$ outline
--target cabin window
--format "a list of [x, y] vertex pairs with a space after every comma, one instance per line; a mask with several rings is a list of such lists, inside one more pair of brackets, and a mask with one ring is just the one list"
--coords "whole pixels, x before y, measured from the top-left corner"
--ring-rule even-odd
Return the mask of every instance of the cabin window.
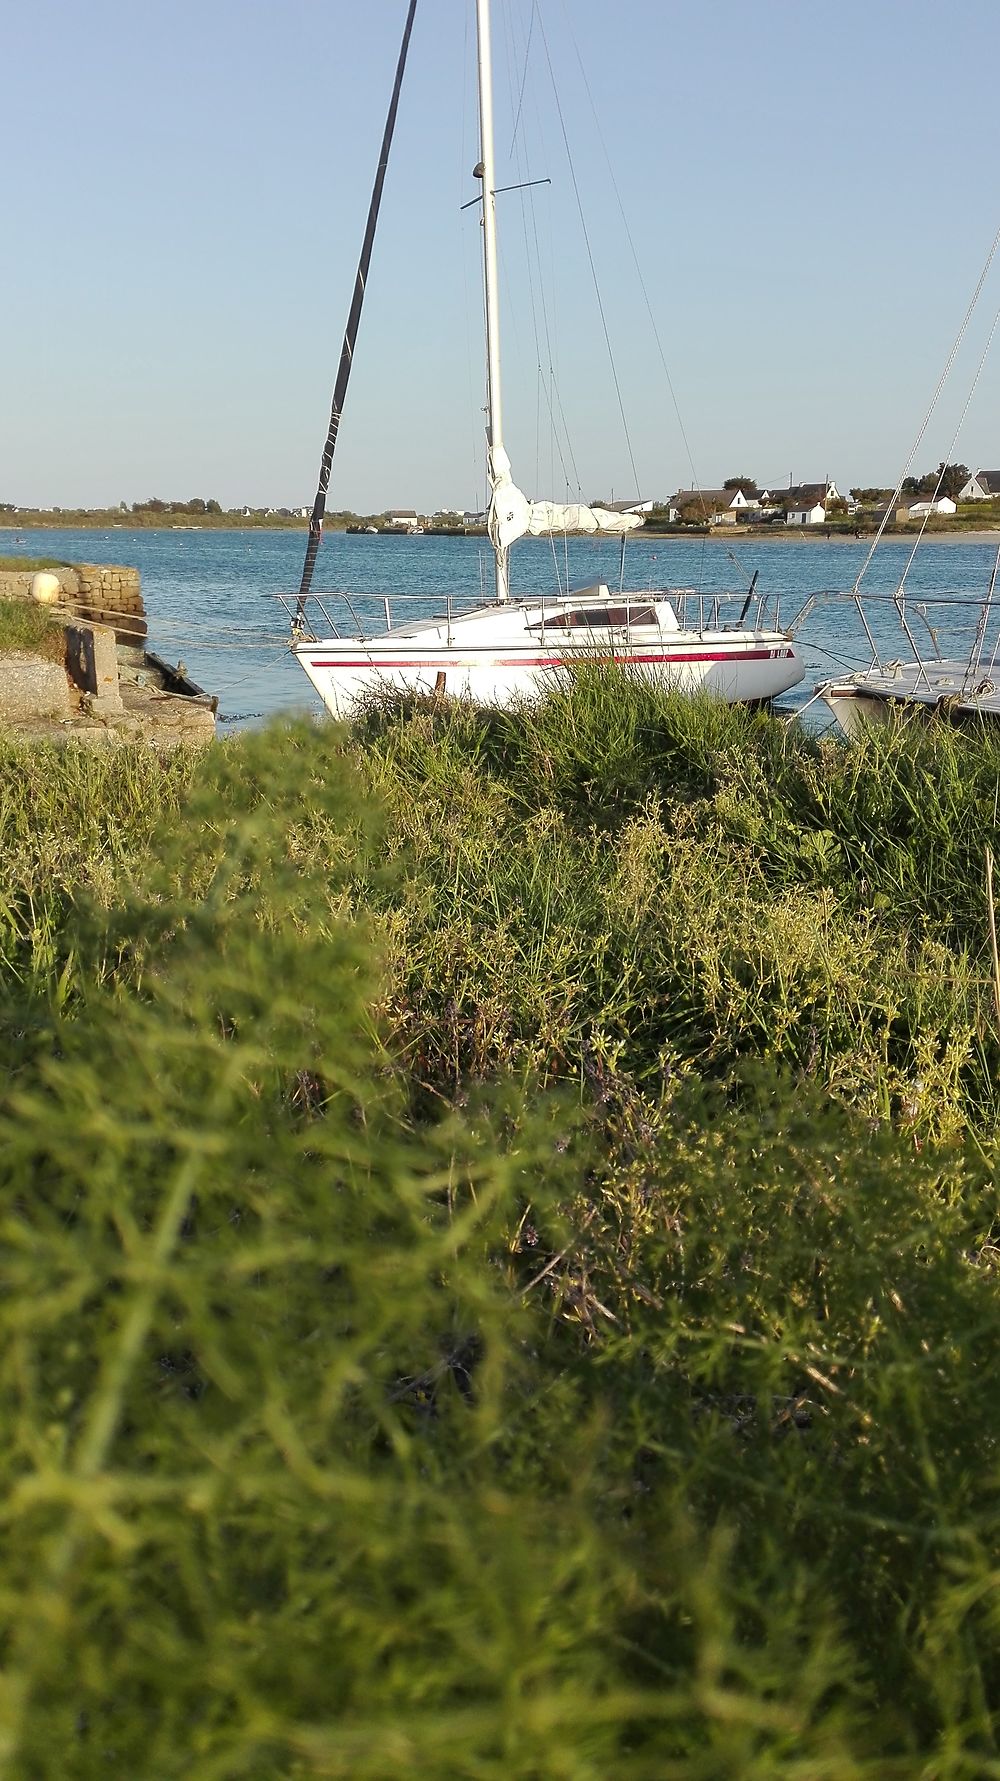
[[544, 628], [577, 628], [598, 629], [621, 628], [628, 626], [654, 626], [658, 624], [655, 608], [648, 606], [641, 607], [613, 606], [598, 607], [556, 612], [544, 619]]

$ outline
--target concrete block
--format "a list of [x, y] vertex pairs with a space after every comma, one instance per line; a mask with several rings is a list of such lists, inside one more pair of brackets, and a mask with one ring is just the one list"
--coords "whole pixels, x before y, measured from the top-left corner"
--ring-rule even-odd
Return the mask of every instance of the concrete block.
[[0, 655], [0, 723], [15, 723], [42, 718], [62, 718], [70, 716], [72, 708], [70, 690], [66, 672], [60, 664], [21, 652]]
[[109, 627], [88, 623], [76, 617], [66, 622], [66, 653], [67, 671], [76, 686], [100, 704], [102, 713], [120, 712], [122, 708], [119, 680], [115, 631]]

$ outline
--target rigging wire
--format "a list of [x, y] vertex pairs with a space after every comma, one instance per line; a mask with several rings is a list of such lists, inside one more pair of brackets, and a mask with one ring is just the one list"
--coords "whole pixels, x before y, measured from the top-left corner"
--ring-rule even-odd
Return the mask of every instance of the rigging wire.
[[[933, 493], [932, 502], [938, 498], [948, 466], [954, 452], [988, 357], [997, 328], [1000, 323], [1000, 309], [998, 309], [989, 332], [973, 381], [940, 469]], [[929, 511], [924, 517], [899, 581], [896, 592], [898, 600], [903, 601], [905, 583], [919, 546], [924, 536], [930, 516]]]
[[[558, 455], [566, 492], [575, 489], [578, 500], [582, 498], [579, 473], [554, 368], [551, 336], [534, 199], [523, 188], [520, 193], [522, 228], [536, 358], [536, 488], [537, 492], [540, 453], [539, 390], [544, 392], [550, 427], [550, 443]], [[517, 114], [511, 145], [511, 152], [521, 188], [528, 187], [527, 150], [519, 128], [527, 82], [530, 49], [536, 6], [533, 1], [520, 81]], [[504, 14], [507, 30], [508, 77], [514, 91], [512, 25], [510, 12]], [[538, 309], [542, 314], [549, 382], [546, 386], [538, 324]], [[529, 240], [527, 222], [530, 207], [534, 243], [534, 259]], [[554, 488], [554, 474], [550, 474], [550, 487]], [[536, 305], [535, 286], [537, 277], [538, 299]]]
[[621, 218], [655, 341], [695, 489], [701, 495], [701, 487], [689, 441], [636, 248], [605, 138], [584, 63], [573, 28], [566, 1], [562, 1], [568, 35], [574, 50]]
[[[521, 222], [527, 278], [536, 379], [536, 467], [535, 490], [537, 494], [540, 444], [540, 413], [539, 390], [543, 383], [541, 346], [538, 322], [538, 306], [544, 292], [539, 255], [537, 269], [539, 293], [536, 300], [536, 266], [531, 253], [527, 230], [528, 196], [525, 188], [529, 182], [523, 147], [515, 127], [511, 150], [519, 191]], [[503, 16], [505, 28], [504, 42], [510, 91], [514, 91], [514, 62], [513, 23], [510, 11], [505, 9]], [[527, 51], [521, 76], [518, 112], [523, 102], [527, 73]], [[567, 473], [561, 442], [556, 440], [564, 477]], [[549, 400], [550, 428], [553, 424], [551, 405]], [[512, 315], [516, 316], [516, 311], [512, 305]]]
[[[690, 443], [659, 331], [641, 264], [602, 127], [599, 114], [565, 0], [562, 2], [568, 36], [573, 48], [594, 121], [597, 134], [625, 233], [682, 442], [694, 490], [698, 495], [703, 517], [707, 522], [708, 514]], [[728, 544], [726, 554], [740, 574], [749, 581], [751, 572]]]
[[636, 493], [640, 493], [640, 485], [620, 383], [592, 248], [573, 158], [543, 21], [539, 12], [538, 22], [564, 146], [569, 167], [604, 335]]
[[529, 21], [521, 81], [516, 109], [511, 142], [510, 154], [513, 155], [519, 127], [526, 83], [532, 35], [537, 7], [537, 0], [532, 0], [532, 6]]
[[926, 432], [965, 336], [1000, 243], [1000, 227], [994, 237], [971, 299], [959, 330], [952, 345], [920, 427], [898, 480], [891, 500], [853, 585], [852, 592], [857, 600], [861, 583], [869, 567], [894, 510], [905, 480]]
[[[993, 601], [1000, 564], [1000, 546], [998, 546], [986, 599], [982, 605], [973, 647], [970, 653], [966, 678], [963, 688], [978, 675], [981, 662], [989, 616]], [[991, 674], [996, 658], [997, 648], [1000, 644], [1000, 632], [991, 662]]]

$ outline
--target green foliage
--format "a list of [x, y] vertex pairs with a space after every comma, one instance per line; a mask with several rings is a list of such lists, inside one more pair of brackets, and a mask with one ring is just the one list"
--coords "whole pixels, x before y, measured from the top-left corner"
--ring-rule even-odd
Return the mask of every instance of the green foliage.
[[[90, 749], [70, 746], [60, 749], [3, 739], [0, 750], [0, 984], [29, 980], [48, 992], [65, 995], [76, 976], [75, 923], [89, 907], [98, 926], [128, 888], [131, 872], [144, 862], [156, 828], [176, 823], [179, 800], [193, 773], [191, 757], [181, 750], [163, 760], [146, 748]], [[86, 972], [104, 974], [95, 955], [87, 960]]]
[[[185, 502], [166, 501], [155, 497], [131, 507], [124, 502], [112, 508], [84, 509], [55, 508], [46, 510], [20, 508], [16, 510], [18, 527], [25, 529], [59, 527], [90, 529], [126, 528], [130, 531], [176, 527], [182, 522], [206, 529], [242, 529], [246, 528], [289, 529], [300, 527], [305, 523], [288, 509], [269, 511], [262, 508], [246, 516], [241, 508], [224, 511], [216, 500]], [[331, 516], [331, 525], [340, 524], [339, 516]]]
[[131, 509], [132, 514], [151, 514], [155, 515], [180, 514], [200, 517], [209, 514], [219, 515], [222, 511], [218, 501], [198, 497], [186, 501], [176, 500], [166, 500], [154, 497], [145, 501], [133, 503]]
[[748, 1054], [775, 1059], [820, 1078], [875, 1117], [906, 1105], [920, 1126], [943, 1132], [996, 1119], [998, 1058], [986, 953], [983, 847], [995, 834], [1000, 749], [989, 734], [874, 732], [853, 750], [826, 744], [740, 709], [664, 695], [593, 670], [531, 712], [513, 716], [439, 704], [373, 710], [361, 735], [362, 761], [372, 787], [391, 812], [391, 849], [401, 862], [406, 891], [366, 890], [366, 905], [381, 912], [390, 967], [390, 1013], [417, 1078], [442, 1093], [464, 1076], [510, 1068], [583, 1082], [596, 1044], [642, 1085], [668, 1065], [723, 1074]]
[[863, 506], [873, 506], [884, 505], [892, 498], [893, 492], [892, 488], [863, 487], [855, 487], [850, 490], [851, 496]]
[[[374, 707], [352, 734], [309, 726], [242, 737], [190, 766], [133, 754], [0, 754], [0, 847], [49, 927], [47, 948], [19, 921], [0, 970], [0, 1156], [2, 1508], [0, 1773], [36, 1781], [108, 1777], [484, 1781], [882, 1781], [999, 1776], [996, 1455], [998, 1440], [994, 1140], [995, 1017], [985, 1011], [980, 847], [995, 829], [996, 745], [982, 737], [877, 735], [859, 751], [832, 750], [750, 714], [668, 699], [589, 670], [533, 712], [502, 715], [434, 702]], [[903, 1057], [918, 1109], [893, 1098]], [[880, 1119], [839, 1104], [885, 1094]], [[911, 1077], [920, 1042], [929, 1048], [920, 1092]]]
[[644, 518], [644, 528], [656, 531], [667, 529], [673, 523], [670, 518], [671, 510], [669, 504], [665, 503], [654, 502], [650, 511]]
[[0, 555], [0, 570], [6, 571], [23, 572], [50, 569], [55, 569], [68, 566], [60, 560], [50, 557], [34, 557], [10, 555]]
[[920, 492], [936, 493], [955, 499], [970, 476], [969, 466], [963, 464], [940, 461], [936, 470], [926, 473], [918, 484]]
[[60, 627], [54, 622], [45, 607], [31, 600], [20, 598], [6, 599], [0, 598], [0, 655], [10, 652], [23, 652], [62, 660], [65, 650], [63, 635]]

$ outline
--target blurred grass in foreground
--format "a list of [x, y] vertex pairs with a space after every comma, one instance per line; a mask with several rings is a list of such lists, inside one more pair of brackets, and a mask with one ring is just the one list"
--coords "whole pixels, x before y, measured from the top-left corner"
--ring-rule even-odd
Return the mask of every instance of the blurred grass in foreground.
[[877, 737], [856, 752], [823, 747], [762, 718], [660, 699], [597, 674], [520, 718], [433, 705], [373, 709], [352, 733], [303, 728], [245, 736], [192, 767], [133, 752], [0, 754], [0, 832], [7, 900], [0, 912], [0, 1131], [2, 1482], [0, 1773], [21, 1777], [425, 1777], [804, 1781], [998, 1775], [997, 1521], [996, 1028], [985, 960], [982, 850], [996, 829], [997, 745], [948, 733]]

